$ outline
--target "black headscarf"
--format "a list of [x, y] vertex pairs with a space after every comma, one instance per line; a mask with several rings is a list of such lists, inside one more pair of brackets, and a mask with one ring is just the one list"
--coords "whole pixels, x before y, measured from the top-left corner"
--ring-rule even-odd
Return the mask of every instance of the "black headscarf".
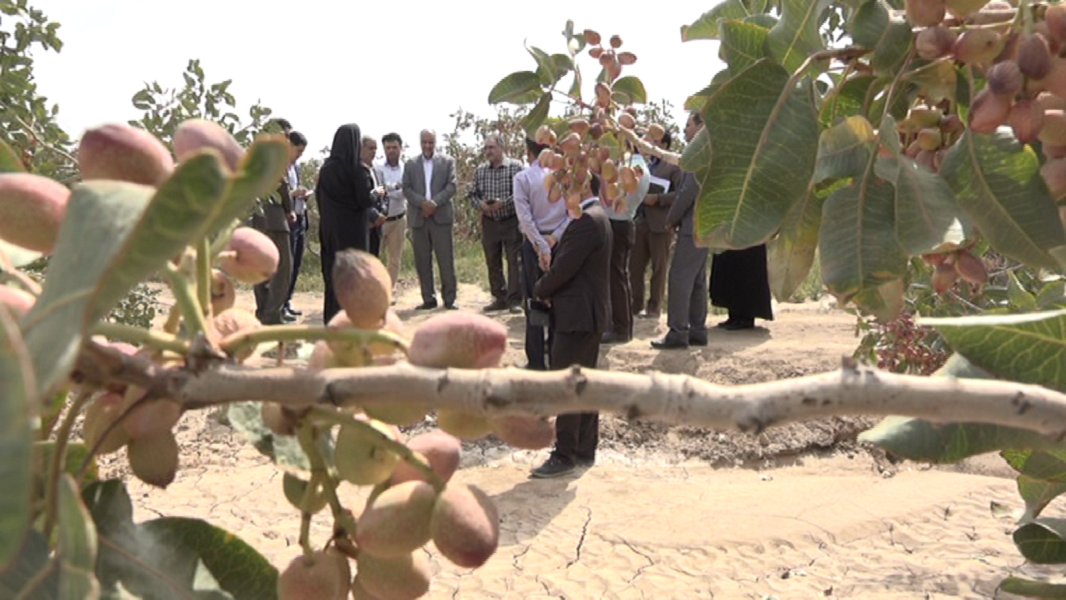
[[357, 208], [367, 208], [367, 206], [362, 206], [367, 189], [366, 172], [361, 165], [361, 131], [357, 124], [351, 123], [340, 126], [335, 133], [328, 157], [321, 168], [316, 194], [321, 198], [327, 199], [347, 205], [355, 203]]

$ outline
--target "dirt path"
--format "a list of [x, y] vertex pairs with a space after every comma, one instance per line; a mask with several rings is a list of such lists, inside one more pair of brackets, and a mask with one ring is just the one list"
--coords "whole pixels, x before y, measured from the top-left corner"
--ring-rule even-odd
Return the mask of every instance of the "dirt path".
[[[493, 497], [501, 513], [501, 549], [486, 565], [474, 571], [458, 569], [429, 550], [436, 574], [429, 598], [781, 598], [995, 598], [996, 583], [1023, 563], [1010, 539], [1011, 524], [989, 514], [989, 501], [1019, 505], [1013, 481], [998, 477], [945, 470], [906, 464], [890, 467], [854, 447], [853, 436], [870, 421], [839, 419], [774, 428], [758, 436], [644, 424], [605, 417], [602, 449], [597, 466], [571, 479], [528, 480], [528, 469], [544, 458], [545, 452], [514, 451], [489, 441], [468, 444], [457, 481], [476, 483]], [[297, 554], [298, 516], [281, 495], [281, 472], [231, 431], [199, 413], [187, 414], [179, 426], [183, 470], [165, 492], [130, 481], [137, 519], [166, 515], [202, 517], [238, 534], [280, 567]], [[835, 368], [855, 347], [853, 316], [814, 303], [777, 306], [777, 320], [752, 333], [713, 333], [709, 347], [679, 351], [654, 351], [648, 343], [666, 324], [638, 320], [634, 342], [604, 348], [600, 366], [613, 370], [688, 373], [727, 384], [793, 377]], [[502, 315], [513, 336], [504, 364], [522, 364], [522, 316]], [[427, 316], [409, 309], [419, 302], [413, 289], [400, 297], [396, 310], [412, 326]], [[466, 285], [459, 293], [461, 309], [476, 310], [490, 299], [485, 292]], [[320, 322], [321, 299], [307, 295], [297, 301], [308, 322]], [[105, 458], [104, 474], [125, 474], [125, 458], [116, 454]], [[329, 521], [320, 515], [312, 527], [316, 541], [329, 536]], [[345, 487], [341, 498], [361, 507], [365, 491]], [[995, 461], [974, 463], [991, 473], [1002, 472]], [[239, 304], [250, 306], [251, 294], [241, 294]]]

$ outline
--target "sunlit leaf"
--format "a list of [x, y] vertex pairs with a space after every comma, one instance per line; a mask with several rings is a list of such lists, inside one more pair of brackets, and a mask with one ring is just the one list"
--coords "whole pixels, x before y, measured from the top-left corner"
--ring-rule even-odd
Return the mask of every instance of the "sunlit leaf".
[[724, 19], [738, 20], [751, 15], [766, 12], [768, 2], [764, 0], [724, 0], [702, 15], [694, 23], [681, 26], [681, 38], [683, 42], [700, 39], [717, 39], [719, 35], [719, 22]]
[[543, 124], [549, 113], [552, 93], [545, 93], [530, 112], [522, 119], [522, 125], [528, 137], [533, 137], [537, 129]]
[[790, 73], [796, 72], [811, 54], [824, 49], [824, 42], [819, 30], [819, 17], [829, 4], [831, 0], [778, 0], [782, 16], [767, 37], [767, 47], [772, 57]]
[[951, 318], [921, 319], [919, 324], [933, 326], [954, 349], [976, 365], [1004, 379], [1041, 385], [1066, 392], [1066, 310], [1023, 314], [989, 315]]
[[713, 138], [715, 166], [700, 175], [701, 192], [697, 203], [695, 219], [698, 243], [712, 247], [741, 249], [764, 243], [778, 230], [792, 206], [804, 197], [814, 166], [818, 141], [817, 115], [814, 107], [810, 79], [805, 79], [796, 86], [790, 85], [789, 75], [779, 66], [764, 58], [723, 84], [709, 100], [702, 113], [706, 129]]
[[1028, 560], [1036, 564], [1055, 564], [1066, 563], [1066, 519], [1054, 518], [1040, 518], [1023, 525], [1013, 533], [1013, 541], [1023, 556]]
[[1027, 505], [1022, 520], [1036, 519], [1051, 501], [1066, 492], [1066, 481], [1050, 481], [1038, 479], [1022, 474], [1017, 479], [1019, 493]]
[[814, 262], [818, 243], [818, 235], [824, 201], [830, 192], [812, 185], [803, 199], [795, 204], [786, 217], [778, 235], [767, 244], [767, 253], [770, 285], [775, 298], [780, 302], [788, 301], [805, 280]]
[[647, 94], [643, 84], [640, 79], [634, 76], [624, 76], [615, 81], [612, 87], [612, 95], [615, 101], [624, 104], [643, 104], [647, 103]]
[[906, 56], [911, 44], [913, 35], [909, 24], [901, 18], [891, 18], [887, 4], [884, 0], [873, 0], [862, 4], [855, 14], [852, 23], [852, 35], [855, 44], [873, 51], [869, 64], [878, 72], [889, 71], [898, 66]]
[[1061, 266], [1050, 252], [1066, 246], [1066, 238], [1055, 201], [1050, 197], [1039, 172], [1040, 162], [1031, 146], [1020, 144], [1008, 129], [991, 134], [975, 134], [968, 130], [948, 152], [940, 168], [940, 173], [952, 188], [959, 204], [996, 250], [1031, 265], [1057, 269]]
[[542, 96], [541, 79], [534, 71], [520, 71], [508, 75], [496, 84], [490, 92], [488, 98], [488, 104], [495, 104], [506, 102], [519, 105], [530, 104], [537, 101]]
[[729, 67], [729, 71], [733, 73], [739, 73], [759, 60], [766, 57], [765, 45], [770, 29], [748, 21], [730, 20], [721, 22], [720, 28], [721, 42], [719, 53], [721, 57]]

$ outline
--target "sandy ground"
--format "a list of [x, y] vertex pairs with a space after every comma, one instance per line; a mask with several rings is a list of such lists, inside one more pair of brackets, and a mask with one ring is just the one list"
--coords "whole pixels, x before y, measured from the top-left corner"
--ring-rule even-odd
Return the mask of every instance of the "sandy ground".
[[[946, 468], [886, 461], [878, 452], [856, 447], [854, 436], [873, 420], [839, 419], [777, 427], [757, 436], [603, 418], [599, 463], [588, 471], [560, 480], [530, 480], [527, 473], [547, 452], [515, 451], [489, 440], [468, 444], [456, 481], [475, 483], [495, 499], [501, 518], [501, 545], [496, 555], [477, 571], [456, 568], [427, 547], [436, 573], [429, 598], [760, 598], [992, 598], [1001, 578], [1029, 570], [1011, 542], [1012, 523], [991, 516], [989, 503], [1022, 504], [1007, 471], [994, 456]], [[236, 533], [280, 567], [297, 555], [298, 516], [281, 494], [281, 472], [229, 429], [201, 412], [186, 414], [177, 428], [183, 463], [175, 483], [163, 491], [129, 480], [137, 520], [161, 515], [201, 517]], [[634, 341], [602, 349], [601, 369], [688, 373], [720, 383], [744, 383], [793, 377], [835, 368], [856, 346], [854, 318], [823, 303], [776, 306], [778, 319], [753, 332], [712, 332], [709, 347], [655, 352], [648, 341], [662, 333], [665, 323], [638, 319]], [[524, 364], [521, 315], [500, 315], [512, 334], [505, 364]], [[428, 315], [410, 310], [420, 300], [409, 287], [395, 306], [412, 327]], [[486, 293], [473, 286], [463, 286], [458, 297], [462, 309], [477, 310], [489, 300]], [[306, 322], [320, 323], [322, 298], [307, 294], [297, 301]], [[102, 458], [103, 475], [127, 475], [122, 453]], [[331, 525], [321, 514], [313, 523], [313, 539], [325, 541]], [[343, 488], [342, 500], [362, 507], [366, 490]], [[242, 293], [238, 305], [252, 306], [251, 294]]]

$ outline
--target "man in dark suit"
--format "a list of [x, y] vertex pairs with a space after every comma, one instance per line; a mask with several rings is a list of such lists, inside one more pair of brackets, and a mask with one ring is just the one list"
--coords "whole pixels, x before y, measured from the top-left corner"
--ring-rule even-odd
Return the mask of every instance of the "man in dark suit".
[[[581, 201], [582, 213], [580, 217], [569, 222], [553, 253], [550, 267], [534, 286], [534, 295], [550, 303], [554, 327], [551, 349], [551, 366], [564, 369], [576, 364], [595, 369], [598, 361], [600, 338], [612, 325], [609, 295], [610, 260], [613, 243], [610, 221], [597, 197], [593, 196]], [[593, 466], [598, 442], [598, 412], [558, 415], [556, 422], [556, 445], [546, 462], [532, 471], [532, 478], [558, 477], [572, 472], [577, 466]], [[593, 194], [598, 193], [598, 180], [593, 177]]]
[[456, 309], [457, 282], [454, 261], [452, 225], [454, 217], [453, 199], [457, 188], [454, 160], [450, 157], [435, 153], [436, 133], [428, 129], [421, 132], [421, 142], [422, 154], [405, 165], [403, 176], [403, 191], [408, 203], [408, 216], [417, 272], [420, 284], [423, 303], [415, 308], [423, 310], [437, 308], [433, 271], [433, 255], [436, 255], [441, 279], [443, 303], [446, 309]]
[[[635, 315], [645, 318], [659, 319], [665, 293], [670, 250], [674, 235], [668, 226], [667, 216], [675, 199], [684, 174], [679, 167], [649, 154], [648, 159], [653, 179], [649, 191], [636, 215], [636, 239], [631, 258], [630, 269], [632, 298], [631, 309]], [[650, 293], [645, 306], [645, 272], [650, 261], [651, 267]], [[672, 144], [671, 132], [666, 132], [659, 144], [662, 149], [669, 150]], [[667, 187], [655, 181], [669, 182]]]
[[[286, 176], [281, 180], [275, 193], [259, 203], [263, 214], [254, 214], [251, 220], [252, 227], [266, 234], [274, 243], [278, 250], [279, 260], [278, 267], [270, 279], [255, 286], [254, 291], [256, 302], [256, 316], [263, 324], [274, 325], [294, 321], [296, 317], [290, 317], [285, 314], [284, 308], [288, 299], [288, 293], [292, 276], [292, 250], [290, 238], [290, 226], [296, 223], [297, 216], [294, 210], [290, 187]], [[297, 132], [289, 132], [289, 164], [295, 163], [300, 157], [306, 145], [306, 138]], [[293, 142], [298, 139], [304, 139], [304, 146], [298, 146]]]
[[[706, 346], [708, 341], [706, 323], [708, 308], [707, 275], [708, 249], [696, 247], [694, 235], [694, 213], [695, 201], [699, 194], [699, 184], [692, 173], [685, 173], [680, 191], [667, 216], [668, 225], [678, 231], [674, 254], [669, 271], [668, 311], [667, 322], [670, 331], [662, 338], [651, 342], [652, 347], [660, 349], [686, 348], [691, 345]], [[686, 140], [690, 143], [703, 126], [699, 113], [692, 112], [689, 117], [685, 130]]]

